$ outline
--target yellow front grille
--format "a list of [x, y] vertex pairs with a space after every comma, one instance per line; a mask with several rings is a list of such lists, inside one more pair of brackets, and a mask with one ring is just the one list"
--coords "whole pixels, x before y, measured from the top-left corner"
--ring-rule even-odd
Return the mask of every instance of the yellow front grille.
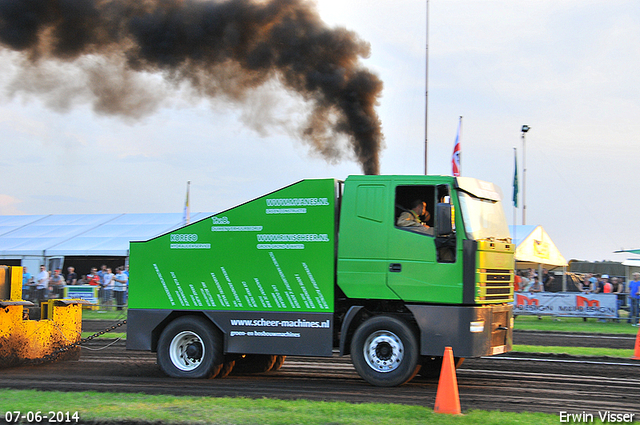
[[513, 285], [514, 279], [514, 248], [513, 244], [503, 242], [483, 241], [479, 241], [478, 246], [477, 259], [476, 280], [477, 284], [475, 301], [479, 303], [500, 303], [513, 301], [514, 293]]

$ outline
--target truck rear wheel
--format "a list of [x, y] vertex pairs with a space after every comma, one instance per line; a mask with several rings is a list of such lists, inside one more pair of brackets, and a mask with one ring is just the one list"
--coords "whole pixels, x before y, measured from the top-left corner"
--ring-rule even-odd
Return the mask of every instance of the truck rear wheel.
[[233, 361], [225, 361], [222, 366], [219, 372], [215, 377], [215, 378], [220, 379], [227, 377], [233, 370], [233, 369], [235, 365], [235, 360], [231, 360]]
[[363, 379], [373, 385], [380, 386], [396, 386], [406, 383], [414, 377], [420, 368], [418, 346], [415, 334], [406, 323], [396, 318], [388, 316], [377, 316], [367, 320], [358, 327], [351, 342], [351, 356], [353, 365]]
[[162, 332], [158, 342], [157, 355], [158, 366], [169, 376], [183, 378], [212, 378], [221, 370], [223, 361], [222, 346], [222, 338], [219, 331], [209, 322], [203, 318], [195, 316], [182, 316], [169, 324]]
[[271, 367], [271, 371], [278, 371], [283, 365], [285, 361], [286, 357], [286, 356], [281, 355], [277, 355], [276, 358], [275, 362], [272, 368]]
[[248, 354], [236, 361], [233, 371], [234, 374], [243, 374], [264, 373], [270, 371], [276, 362], [276, 355]]

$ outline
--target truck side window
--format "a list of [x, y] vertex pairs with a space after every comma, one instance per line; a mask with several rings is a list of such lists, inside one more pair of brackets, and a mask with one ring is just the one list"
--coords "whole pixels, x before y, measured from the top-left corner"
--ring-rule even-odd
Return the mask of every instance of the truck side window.
[[436, 195], [436, 191], [434, 186], [424, 185], [415, 185], [413, 186], [400, 186], [396, 187], [395, 200], [395, 211], [394, 222], [396, 227], [405, 230], [430, 236], [434, 235], [433, 230]]

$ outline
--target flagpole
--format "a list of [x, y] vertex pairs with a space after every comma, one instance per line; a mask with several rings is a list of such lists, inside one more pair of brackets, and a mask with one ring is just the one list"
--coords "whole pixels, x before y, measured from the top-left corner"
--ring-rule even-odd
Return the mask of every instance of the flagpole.
[[426, 56], [425, 79], [425, 96], [426, 94], [425, 103], [425, 128], [424, 151], [424, 174], [427, 175], [428, 143], [428, 90], [429, 48], [429, 0], [427, 0], [426, 3]]
[[517, 149], [518, 148], [514, 147], [514, 170], [513, 193], [513, 217], [514, 235], [517, 223], [517, 196], [518, 192], [517, 187], [518, 182], [517, 179]]
[[522, 132], [523, 157], [523, 194], [522, 198], [523, 198], [522, 224], [525, 225], [526, 223], [526, 164], [526, 154], [525, 135], [531, 128], [527, 125], [523, 125], [521, 130]]
[[190, 181], [188, 181], [187, 184], [187, 190], [185, 203], [183, 219], [186, 225], [190, 224], [190, 198], [189, 200], [190, 194]]
[[[513, 203], [513, 231], [512, 240], [514, 244], [514, 249], [517, 250], [517, 232], [517, 216], [519, 183], [518, 179], [517, 154], [517, 148], [514, 147], [514, 167], [513, 190], [513, 195], [512, 199]], [[515, 268], [515, 261], [514, 259], [514, 270]]]

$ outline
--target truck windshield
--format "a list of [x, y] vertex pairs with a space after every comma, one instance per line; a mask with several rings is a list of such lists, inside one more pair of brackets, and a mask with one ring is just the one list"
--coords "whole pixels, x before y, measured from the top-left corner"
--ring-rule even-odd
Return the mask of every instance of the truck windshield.
[[468, 238], [475, 240], [488, 239], [503, 240], [510, 239], [510, 235], [501, 202], [479, 198], [459, 190], [459, 200], [466, 233]]

